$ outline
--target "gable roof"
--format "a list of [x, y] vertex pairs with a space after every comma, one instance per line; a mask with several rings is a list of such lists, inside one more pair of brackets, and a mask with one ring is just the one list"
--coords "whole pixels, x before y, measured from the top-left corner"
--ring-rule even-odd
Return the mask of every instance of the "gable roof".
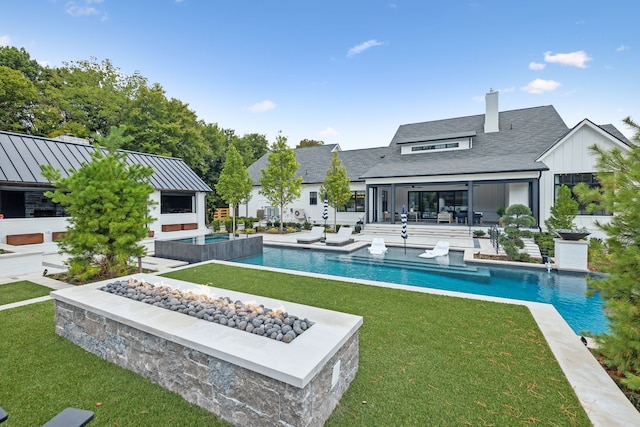
[[[83, 163], [88, 163], [91, 159], [91, 154], [96, 148], [91, 145], [57, 140], [41, 137], [0, 131], [0, 183], [7, 183], [21, 185], [50, 186], [50, 182], [41, 174], [40, 165], [50, 164], [61, 172], [63, 176], [68, 176], [81, 167]], [[203, 181], [181, 159], [121, 150], [127, 153], [127, 163], [132, 164], [140, 164], [153, 167], [154, 172], [149, 181], [156, 190], [171, 191], [189, 191], [208, 192], [212, 191], [207, 184]]]
[[[552, 105], [499, 112], [499, 131], [490, 133], [484, 131], [484, 114], [404, 125], [400, 126], [390, 144], [388, 155], [377, 164], [361, 175], [362, 179], [371, 178], [426, 176], [484, 173], [537, 171], [549, 169], [536, 159], [569, 130]], [[472, 148], [468, 149], [402, 155], [400, 144], [432, 140], [443, 136], [458, 135], [473, 135]]]
[[631, 145], [629, 140], [616, 128], [612, 124], [602, 125], [597, 125], [585, 118], [571, 129], [557, 141], [538, 157], [538, 161], [542, 161], [568, 138], [576, 133], [581, 129], [587, 127], [592, 129], [604, 137], [610, 139], [615, 144], [624, 149], [628, 149]]
[[[296, 159], [300, 164], [296, 175], [303, 177], [303, 184], [313, 184], [322, 183], [330, 166], [334, 150], [339, 152], [339, 157], [349, 176], [352, 182], [361, 180], [359, 176], [376, 164], [384, 154], [388, 151], [388, 147], [384, 147], [354, 150], [341, 151], [336, 143], [318, 146], [306, 147], [294, 149], [296, 155]], [[269, 152], [268, 152], [247, 168], [255, 185], [260, 185], [261, 170], [267, 166]]]

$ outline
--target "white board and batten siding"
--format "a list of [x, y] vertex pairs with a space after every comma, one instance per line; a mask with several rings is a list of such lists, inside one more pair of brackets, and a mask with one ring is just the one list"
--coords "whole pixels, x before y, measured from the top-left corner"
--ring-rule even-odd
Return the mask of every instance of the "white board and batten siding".
[[[544, 221], [550, 217], [550, 210], [554, 203], [554, 196], [555, 174], [593, 173], [597, 172], [597, 158], [589, 148], [595, 145], [607, 149], [618, 148], [622, 150], [629, 150], [628, 146], [590, 122], [585, 120], [578, 125], [553, 147], [545, 153], [538, 159], [548, 166], [549, 170], [542, 173], [540, 180], [540, 204], [541, 226], [544, 226]], [[585, 227], [595, 235], [601, 237], [594, 223], [595, 220], [606, 221], [609, 217], [603, 216], [582, 215], [577, 217], [574, 222], [577, 227]]]

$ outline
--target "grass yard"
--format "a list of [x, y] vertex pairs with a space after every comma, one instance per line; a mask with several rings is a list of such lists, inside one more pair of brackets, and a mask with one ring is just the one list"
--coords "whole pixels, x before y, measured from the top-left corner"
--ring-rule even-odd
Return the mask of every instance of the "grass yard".
[[228, 266], [209, 264], [169, 273], [168, 277], [345, 312], [363, 316], [364, 323], [360, 330], [360, 367], [356, 378], [327, 423], [331, 426], [372, 426], [477, 425], [488, 426], [546, 425], [581, 426], [591, 424], [527, 308], [519, 306], [440, 296]]
[[[234, 267], [210, 264], [169, 273], [170, 277], [360, 315], [365, 318], [360, 333], [360, 368], [355, 380], [328, 421], [327, 426], [413, 426], [436, 425], [512, 426], [523, 425], [584, 426], [590, 423], [526, 307], [446, 297]], [[0, 342], [0, 405], [11, 415], [6, 427], [41, 425], [68, 405], [96, 412], [92, 426], [217, 426], [228, 425], [202, 409], [187, 403], [179, 396], [87, 352], [54, 334], [53, 301], [0, 311], [3, 338]]]
[[0, 305], [3, 305], [39, 297], [48, 295], [53, 290], [47, 287], [39, 285], [29, 281], [21, 281], [4, 284], [0, 284]]
[[1, 426], [40, 426], [66, 407], [74, 407], [94, 411], [96, 416], [89, 426], [229, 426], [203, 409], [187, 403], [183, 398], [133, 373], [98, 358], [55, 334], [53, 320], [53, 300], [0, 311], [0, 324], [2, 328], [2, 339], [0, 343], [0, 406], [9, 413], [9, 420]]

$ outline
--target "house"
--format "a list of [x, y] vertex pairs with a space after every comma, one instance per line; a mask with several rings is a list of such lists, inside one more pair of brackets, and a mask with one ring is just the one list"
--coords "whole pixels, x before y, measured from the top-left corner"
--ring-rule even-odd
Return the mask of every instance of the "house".
[[[41, 244], [42, 250], [56, 252], [58, 246], [52, 243], [66, 230], [68, 223], [64, 208], [43, 195], [53, 188], [49, 181], [41, 175], [40, 165], [48, 164], [68, 175], [90, 160], [90, 155], [96, 149], [85, 140], [66, 136], [60, 140], [0, 131], [0, 227], [0, 243], [17, 244]], [[127, 161], [153, 167], [154, 172], [150, 179], [155, 190], [150, 197], [155, 203], [150, 210], [150, 214], [155, 220], [150, 226], [152, 236], [156, 238], [178, 237], [206, 233], [205, 216], [205, 195], [212, 190], [180, 159], [128, 151]]]
[[[366, 183], [359, 177], [381, 160], [387, 151], [387, 147], [342, 151], [337, 143], [325, 145], [300, 148], [295, 150], [297, 161], [301, 164], [297, 172], [303, 179], [301, 196], [299, 200], [286, 208], [283, 214], [284, 221], [289, 222], [306, 221], [317, 224], [324, 223], [322, 216], [324, 201], [320, 196], [320, 188], [331, 163], [333, 152], [338, 151], [339, 157], [351, 180], [351, 199], [337, 216], [339, 224], [354, 224], [365, 219], [365, 205]], [[240, 205], [239, 210], [239, 215], [252, 216], [261, 219], [273, 220], [280, 216], [279, 207], [272, 207], [264, 196], [260, 194], [260, 171], [267, 166], [267, 153], [247, 168], [254, 182], [254, 187], [248, 204]], [[328, 224], [333, 224], [333, 209], [330, 209]]]
[[[303, 177], [304, 190], [300, 199], [287, 207], [284, 220], [306, 220], [312, 223], [321, 223], [322, 204], [317, 193], [329, 167], [331, 152], [337, 150], [351, 180], [352, 199], [342, 212], [338, 212], [338, 223], [356, 223], [359, 219], [366, 223], [391, 224], [398, 222], [403, 205], [407, 210], [409, 223], [418, 225], [457, 224], [485, 226], [499, 222], [498, 208], [518, 204], [530, 206], [538, 225], [543, 228], [555, 199], [556, 190], [562, 183], [571, 187], [580, 182], [595, 186], [596, 159], [588, 147], [595, 145], [608, 149], [615, 147], [628, 152], [630, 143], [623, 134], [612, 125], [597, 125], [586, 119], [569, 129], [552, 105], [498, 112], [498, 92], [490, 91], [486, 96], [485, 114], [401, 125], [387, 147], [345, 151], [334, 145], [295, 149], [299, 164], [298, 175]], [[253, 197], [245, 207], [250, 216], [273, 210], [259, 193], [260, 169], [266, 165], [267, 154], [248, 168], [255, 183]], [[576, 225], [595, 231], [594, 220], [607, 221], [607, 214], [591, 215], [582, 209], [575, 221]]]

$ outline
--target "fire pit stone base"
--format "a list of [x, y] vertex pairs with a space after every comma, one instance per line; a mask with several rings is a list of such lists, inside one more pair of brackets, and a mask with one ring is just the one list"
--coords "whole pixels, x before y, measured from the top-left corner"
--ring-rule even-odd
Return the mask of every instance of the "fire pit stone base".
[[[359, 317], [308, 307], [291, 304], [296, 312], [318, 319], [318, 323], [291, 343], [287, 344], [208, 322], [103, 292], [93, 284], [54, 292], [56, 333], [104, 359], [153, 381], [237, 426], [271, 425], [304, 426], [322, 426], [356, 375], [358, 367], [358, 328], [363, 320]], [[348, 332], [340, 339], [327, 341], [327, 337], [339, 332]], [[328, 344], [329, 353], [319, 356], [322, 341]], [[185, 332], [184, 336], [178, 338], [169, 325]], [[332, 317], [335, 325], [327, 327], [326, 323]], [[230, 336], [235, 344], [227, 344]]]

